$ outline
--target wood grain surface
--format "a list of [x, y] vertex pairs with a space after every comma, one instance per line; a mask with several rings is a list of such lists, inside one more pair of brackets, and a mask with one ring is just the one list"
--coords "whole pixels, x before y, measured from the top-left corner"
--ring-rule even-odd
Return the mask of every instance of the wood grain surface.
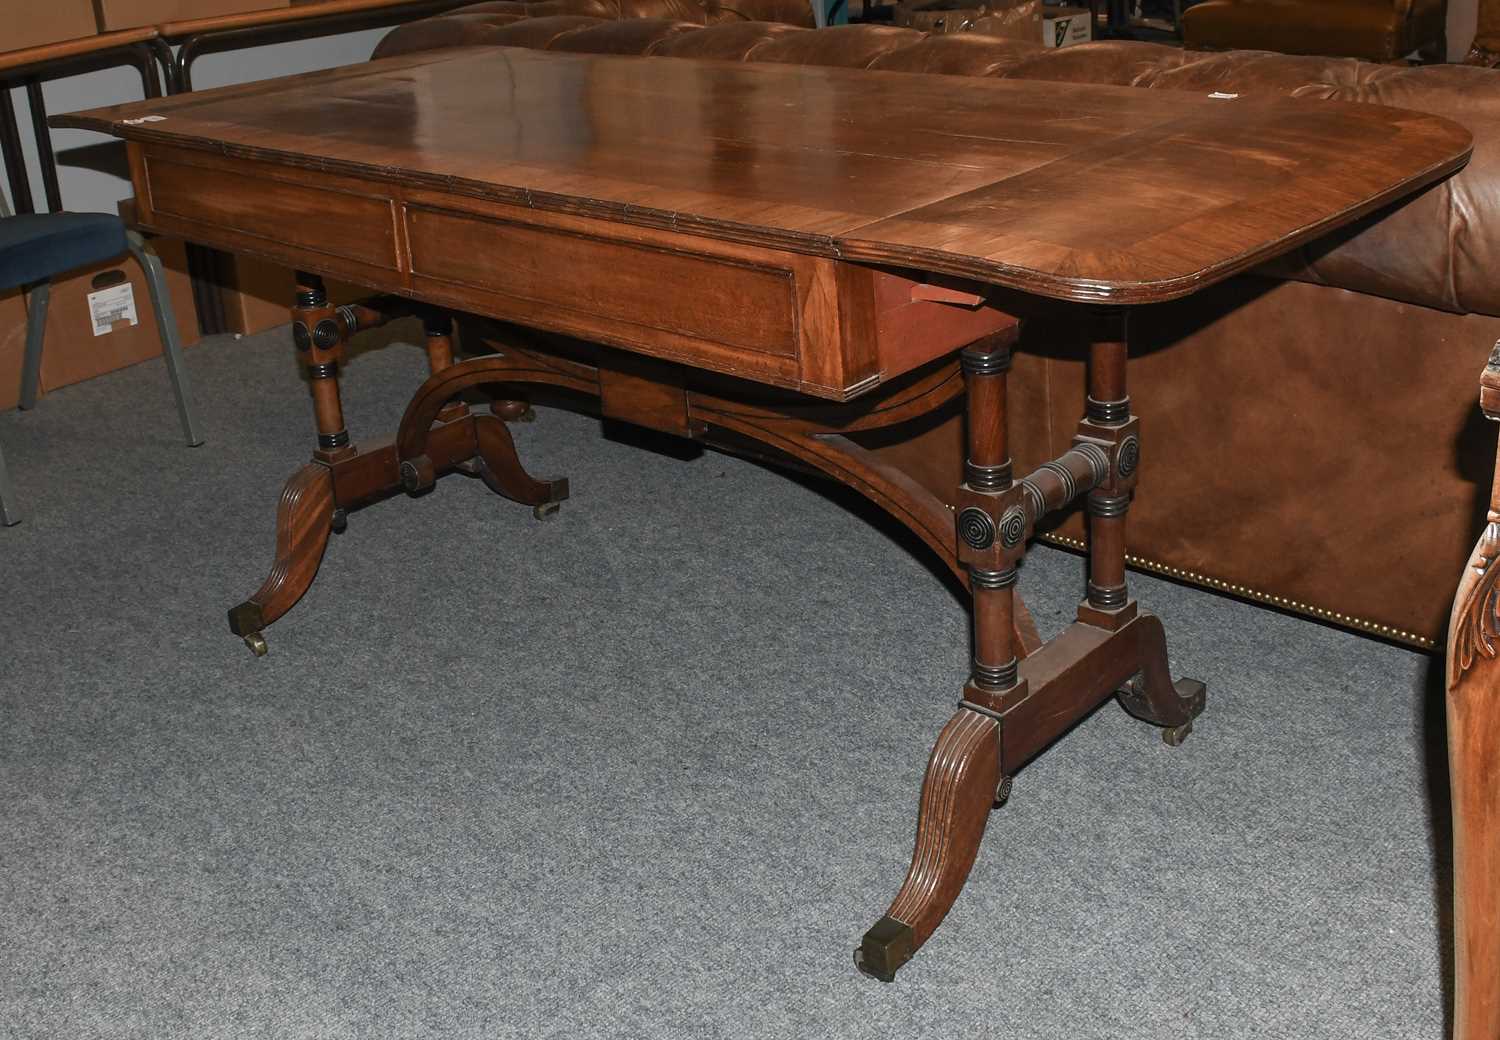
[[1176, 298], [1258, 263], [1461, 168], [1473, 145], [1467, 129], [1441, 118], [1382, 106], [1285, 98], [1213, 95], [1079, 84], [978, 79], [771, 64], [565, 54], [489, 47], [410, 55], [332, 71], [55, 117], [52, 125], [93, 129], [135, 140], [282, 164], [815, 255], [902, 265], [1080, 302], [1144, 303]]
[[0, 52], [0, 71], [8, 71], [59, 60], [79, 57], [153, 40], [159, 35], [155, 27], [144, 26], [14, 50]]

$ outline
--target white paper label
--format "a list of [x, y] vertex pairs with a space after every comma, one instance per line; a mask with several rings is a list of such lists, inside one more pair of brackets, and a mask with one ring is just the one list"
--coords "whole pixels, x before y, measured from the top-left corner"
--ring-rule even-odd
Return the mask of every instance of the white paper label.
[[132, 283], [126, 282], [119, 285], [89, 293], [87, 297], [93, 328], [93, 334], [97, 337], [110, 333], [115, 323], [127, 319], [132, 327], [139, 324]]

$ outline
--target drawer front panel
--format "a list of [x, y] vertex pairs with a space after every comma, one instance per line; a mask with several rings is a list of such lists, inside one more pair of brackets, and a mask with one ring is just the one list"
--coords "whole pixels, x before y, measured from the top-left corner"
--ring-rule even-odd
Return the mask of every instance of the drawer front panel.
[[389, 198], [375, 197], [303, 183], [253, 176], [148, 154], [145, 165], [152, 211], [159, 216], [205, 226], [281, 246], [288, 246], [393, 271], [398, 269], [394, 208]]
[[608, 329], [608, 339], [661, 355], [703, 362], [710, 367], [795, 372], [799, 332], [796, 279], [791, 269], [558, 228], [409, 205], [406, 224], [415, 286], [428, 279], [515, 301], [510, 309], [518, 321], [552, 315], [543, 327]]

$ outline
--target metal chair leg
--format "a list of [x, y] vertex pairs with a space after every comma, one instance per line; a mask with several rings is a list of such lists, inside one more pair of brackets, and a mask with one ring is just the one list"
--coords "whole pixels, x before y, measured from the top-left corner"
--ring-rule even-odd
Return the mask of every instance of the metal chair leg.
[[203, 438], [198, 434], [191, 404], [191, 392], [176, 324], [175, 316], [160, 260], [140, 234], [129, 230], [127, 237], [130, 251], [140, 264], [145, 274], [164, 349], [164, 357], [171, 380], [181, 424], [189, 447], [203, 444]]
[[21, 518], [16, 501], [16, 495], [6, 467], [3, 454], [0, 454], [0, 525], [11, 526], [20, 522]]
[[40, 370], [50, 294], [50, 283], [45, 281], [32, 287], [28, 294], [28, 312], [27, 329], [19, 403], [21, 409], [30, 409], [35, 407], [39, 386]]

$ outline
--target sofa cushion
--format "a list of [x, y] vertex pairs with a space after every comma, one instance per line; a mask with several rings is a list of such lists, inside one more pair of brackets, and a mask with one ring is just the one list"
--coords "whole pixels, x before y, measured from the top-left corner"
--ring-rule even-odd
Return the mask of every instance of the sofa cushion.
[[535, 49], [549, 49], [559, 36], [597, 25], [616, 25], [615, 21], [580, 15], [557, 15], [537, 18], [526, 18], [493, 28], [485, 42], [497, 46], [511, 46]]
[[555, 36], [546, 49], [576, 53], [639, 55], [651, 53], [656, 46], [676, 36], [699, 29], [695, 23], [662, 18], [658, 19], [633, 19], [621, 21], [603, 21]]
[[652, 53], [660, 56], [737, 61], [749, 60], [767, 43], [783, 35], [811, 31], [801, 27], [769, 22], [728, 22], [713, 26], [712, 30], [676, 35], [661, 41]]
[[1339, 54], [1383, 62], [1402, 57], [1404, 18], [1392, 0], [1208, 0], [1184, 12], [1184, 34], [1192, 48], [1243, 49], [1267, 50], [1290, 54]]
[[1031, 43], [1003, 37], [966, 33], [944, 33], [934, 35], [886, 52], [877, 57], [870, 67], [880, 70], [951, 75], [988, 76], [1000, 75], [1046, 49], [1039, 42]]
[[866, 24], [829, 27], [815, 32], [782, 35], [755, 51], [755, 60], [791, 64], [867, 68], [880, 57], [898, 48], [920, 42], [925, 35], [914, 29]]
[[398, 31], [387, 34], [375, 48], [371, 59], [391, 57], [408, 53], [489, 43], [495, 31], [510, 23], [523, 20], [525, 16], [487, 13], [470, 13], [466, 10], [443, 17], [427, 19], [406, 24]]

